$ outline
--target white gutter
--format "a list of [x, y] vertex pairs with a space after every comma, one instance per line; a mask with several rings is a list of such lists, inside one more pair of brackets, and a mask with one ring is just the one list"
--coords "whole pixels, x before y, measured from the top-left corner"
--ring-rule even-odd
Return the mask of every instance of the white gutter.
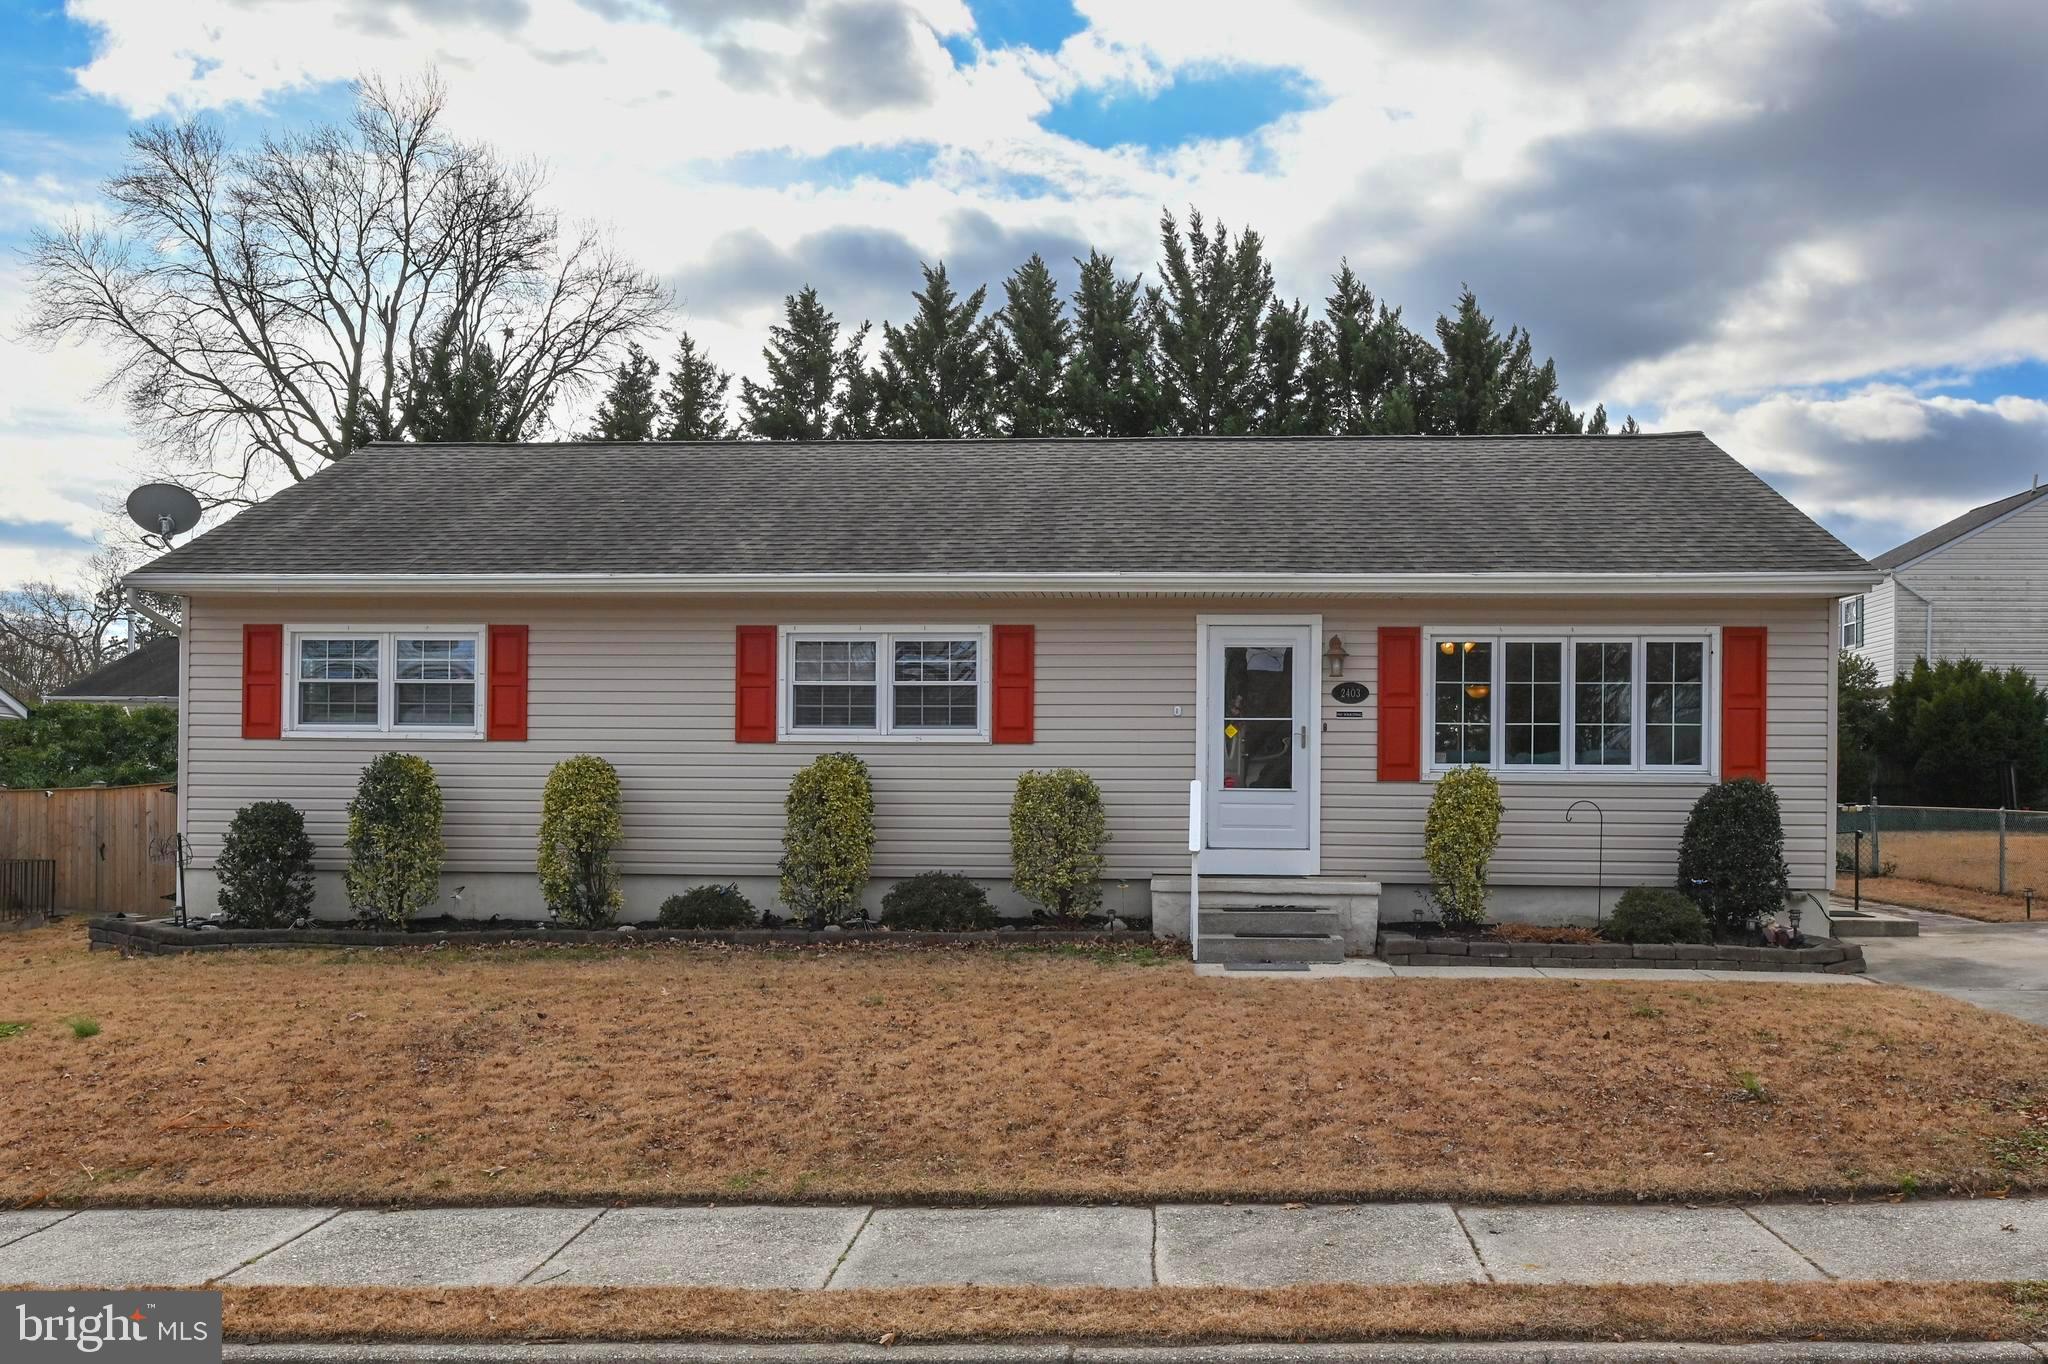
[[144, 616], [165, 633], [176, 636], [181, 634], [181, 627], [178, 622], [158, 612], [143, 602], [135, 589], [125, 585], [124, 579], [123, 602], [126, 608]]
[[1920, 591], [1906, 583], [1894, 570], [1891, 575], [1896, 589], [1905, 591], [1916, 598], [1922, 604], [1925, 630], [1925, 639], [1922, 655], [1931, 666], [1936, 662], [1932, 645], [1935, 607], [1933, 601]]
[[915, 593], [966, 594], [1097, 592], [1155, 595], [1320, 595], [1435, 596], [1462, 595], [1845, 596], [1867, 591], [1878, 579], [1874, 572], [1684, 572], [1578, 573], [1569, 572], [1369, 573], [1364, 574], [1035, 572], [746, 574], [376, 573], [294, 574], [257, 573], [159, 574], [144, 570], [128, 575], [124, 584], [166, 594], [421, 593], [615, 594], [694, 593], [755, 595]]

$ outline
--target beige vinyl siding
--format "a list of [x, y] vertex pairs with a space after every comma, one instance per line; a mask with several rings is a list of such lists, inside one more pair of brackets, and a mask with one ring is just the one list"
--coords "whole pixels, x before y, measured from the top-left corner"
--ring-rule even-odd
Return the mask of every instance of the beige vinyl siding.
[[[2019, 667], [2038, 680], [2048, 681], [2048, 499], [2040, 499], [1896, 571], [1898, 582], [1932, 602], [1934, 658], [1972, 657], [1993, 668]], [[1927, 648], [1925, 608], [1908, 592], [1899, 595], [1896, 666], [1904, 670]]]
[[[1770, 629], [1770, 770], [1786, 808], [1789, 852], [1798, 885], [1826, 885], [1832, 602], [1817, 599], [1773, 604], [1630, 601], [1598, 603], [1098, 599], [1013, 596], [1001, 599], [896, 600], [865, 606], [770, 599], [606, 598], [436, 599], [401, 608], [368, 599], [198, 598], [190, 603], [183, 801], [199, 867], [209, 867], [232, 811], [253, 799], [286, 799], [305, 810], [323, 869], [342, 866], [345, 807], [364, 762], [387, 747], [424, 754], [443, 782], [449, 873], [530, 874], [542, 781], [558, 759], [595, 752], [619, 766], [626, 795], [623, 869], [630, 875], [700, 878], [773, 875], [780, 850], [781, 802], [791, 772], [827, 747], [854, 747], [875, 771], [880, 878], [937, 868], [990, 878], [1008, 877], [1008, 801], [1016, 774], [1029, 767], [1082, 766], [1103, 785], [1112, 833], [1106, 874], [1131, 881], [1185, 870], [1185, 791], [1194, 766], [1196, 617], [1201, 613], [1323, 615], [1323, 635], [1340, 634], [1351, 654], [1346, 675], [1375, 687], [1379, 625], [1767, 625]], [[733, 742], [733, 629], [740, 624], [908, 626], [1027, 623], [1037, 626], [1036, 744]], [[529, 742], [240, 737], [240, 627], [248, 622], [386, 628], [428, 624], [520, 622], [530, 625]], [[1494, 873], [1499, 884], [1590, 885], [1595, 826], [1562, 819], [1571, 801], [1591, 797], [1606, 807], [1607, 883], [1670, 878], [1680, 829], [1703, 780], [1508, 782], [1507, 819]], [[1376, 696], [1361, 719], [1338, 719], [1324, 680], [1322, 873], [1421, 882], [1420, 834], [1431, 785], [1376, 783]]]

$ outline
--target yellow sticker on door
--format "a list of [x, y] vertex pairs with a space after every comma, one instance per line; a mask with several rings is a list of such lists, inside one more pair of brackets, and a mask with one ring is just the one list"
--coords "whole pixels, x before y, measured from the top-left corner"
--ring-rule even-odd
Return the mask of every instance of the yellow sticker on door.
[[1227, 723], [1224, 732], [1226, 738], [1233, 740], [1238, 737], [1239, 731], [1235, 725]]

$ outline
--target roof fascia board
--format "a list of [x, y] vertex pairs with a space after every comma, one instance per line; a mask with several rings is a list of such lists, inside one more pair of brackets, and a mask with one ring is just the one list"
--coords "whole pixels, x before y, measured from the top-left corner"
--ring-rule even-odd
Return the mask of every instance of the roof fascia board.
[[2037, 495], [1986, 522], [1924, 551], [1911, 559], [1882, 571], [1888, 574], [1901, 573], [1934, 556], [1944, 553], [2017, 516], [2048, 504], [2048, 498]]
[[747, 595], [802, 593], [867, 594], [890, 593], [962, 594], [1099, 591], [1142, 594], [1508, 595], [1713, 595], [1840, 596], [1866, 590], [1881, 578], [1873, 569], [1867, 572], [1463, 573], [1407, 574], [1153, 573], [596, 574], [153, 574], [141, 571], [125, 579], [130, 584], [166, 593], [416, 593], [422, 591], [524, 594], [589, 594], [717, 593]]

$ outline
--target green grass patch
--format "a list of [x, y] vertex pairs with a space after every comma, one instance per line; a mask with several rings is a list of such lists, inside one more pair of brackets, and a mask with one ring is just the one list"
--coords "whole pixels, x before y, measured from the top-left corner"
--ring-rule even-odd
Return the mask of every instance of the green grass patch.
[[27, 1022], [15, 1021], [0, 1021], [0, 1039], [7, 1039], [22, 1035], [28, 1031], [31, 1025]]
[[102, 1031], [100, 1023], [96, 1019], [82, 1015], [74, 1015], [61, 1020], [71, 1031], [75, 1039], [86, 1039], [99, 1035]]

